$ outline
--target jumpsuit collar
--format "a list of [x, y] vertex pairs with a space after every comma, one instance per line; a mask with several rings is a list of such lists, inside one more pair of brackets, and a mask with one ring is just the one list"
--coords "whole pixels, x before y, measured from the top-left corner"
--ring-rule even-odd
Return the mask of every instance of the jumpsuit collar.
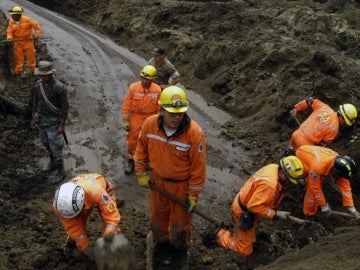
[[[180, 135], [183, 133], [189, 128], [191, 120], [187, 114], [185, 112], [185, 114], [176, 131], [170, 136], [167, 138], [175, 137]], [[165, 129], [163, 123], [163, 116], [161, 115], [159, 115], [158, 120], [158, 126], [162, 132], [166, 135]]]

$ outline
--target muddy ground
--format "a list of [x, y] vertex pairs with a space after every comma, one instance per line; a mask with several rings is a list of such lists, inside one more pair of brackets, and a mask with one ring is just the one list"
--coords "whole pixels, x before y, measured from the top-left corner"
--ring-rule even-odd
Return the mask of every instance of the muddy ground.
[[[208, 102], [231, 113], [233, 119], [222, 126], [222, 136], [237, 146], [243, 147], [254, 160], [248, 164], [240, 164], [235, 158], [234, 167], [241, 167], [242, 178], [267, 163], [278, 159], [297, 124], [288, 115], [288, 110], [296, 101], [311, 96], [316, 96], [336, 108], [340, 103], [351, 103], [360, 108], [358, 85], [360, 85], [359, 47], [360, 5], [355, 1], [162, 1], [93, 1], [93, 6], [82, 0], [60, 1], [44, 1], [38, 0], [33, 2], [46, 5], [56, 11], [83, 22], [106, 34], [119, 44], [148, 59], [154, 44], [163, 44], [167, 49], [169, 58], [177, 67], [182, 76], [183, 84], [205, 97]], [[1, 60], [0, 87], [0, 176], [0, 199], [1, 235], [0, 259], [5, 269], [91, 269], [95, 266], [78, 254], [68, 257], [64, 255], [61, 249], [64, 233], [49, 206], [53, 198], [53, 187], [48, 185], [46, 176], [40, 174], [38, 161], [43, 155], [40, 146], [33, 144], [37, 134], [29, 129], [29, 107], [31, 88], [34, 79], [14, 80], [8, 72], [7, 61], [7, 44], [0, 43]], [[346, 218], [334, 216], [329, 217], [319, 214], [317, 219], [323, 226], [305, 226], [277, 221], [260, 222], [253, 266], [262, 269], [360, 269], [360, 261], [357, 257], [359, 229], [358, 222]], [[194, 229], [194, 246], [192, 250], [191, 269], [242, 269], [242, 261], [237, 255], [219, 248], [207, 248], [201, 244], [199, 235], [204, 227]], [[134, 245], [138, 260], [136, 269], [145, 269], [144, 255], [146, 234], [148, 229], [147, 212], [125, 204], [120, 208], [123, 216], [122, 229]], [[359, 131], [356, 127], [342, 132], [332, 147], [340, 153], [350, 155], [360, 164]], [[301, 218], [301, 188], [294, 188], [281, 206]], [[332, 207], [342, 211], [340, 196], [330, 184], [326, 183], [324, 189]], [[357, 208], [360, 208], [360, 184], [358, 175], [352, 185]], [[46, 44], [38, 42], [36, 46], [41, 59], [51, 58], [46, 51]], [[218, 203], [224, 206], [223, 212], [230, 212], [231, 196]], [[98, 219], [94, 216], [90, 231], [95, 238]], [[4, 34], [6, 23], [4, 14], [0, 24], [1, 30]], [[302, 113], [300, 120], [307, 115]]]

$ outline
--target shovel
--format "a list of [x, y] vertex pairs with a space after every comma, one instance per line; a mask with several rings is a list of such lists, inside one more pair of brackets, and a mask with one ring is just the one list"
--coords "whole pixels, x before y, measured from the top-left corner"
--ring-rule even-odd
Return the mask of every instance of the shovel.
[[[169, 199], [177, 203], [185, 208], [189, 207], [188, 206], [187, 202], [181, 200], [175, 196], [160, 188], [154, 184], [155, 183], [150, 182], [150, 188], [157, 191]], [[196, 208], [192, 212], [200, 216], [211, 223], [217, 226], [218, 227], [223, 227], [223, 223], [211, 217], [205, 213], [200, 210]]]
[[135, 265], [135, 255], [134, 250], [130, 244], [127, 238], [121, 233], [115, 234], [109, 233], [97, 239], [96, 244], [94, 248], [94, 252], [95, 262], [98, 270], [130, 270], [134, 269]]

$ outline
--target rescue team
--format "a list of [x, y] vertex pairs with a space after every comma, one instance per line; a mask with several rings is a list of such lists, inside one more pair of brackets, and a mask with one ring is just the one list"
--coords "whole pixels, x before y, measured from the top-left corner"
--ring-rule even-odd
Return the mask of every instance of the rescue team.
[[[174, 66], [166, 57], [164, 47], [158, 46], [152, 52], [153, 56], [140, 72], [140, 80], [130, 85], [122, 105], [122, 119], [121, 126], [126, 132], [126, 161], [124, 165], [124, 173], [129, 175], [135, 171], [140, 187], [149, 188], [150, 222], [155, 241], [154, 256], [155, 262], [159, 257], [165, 262], [171, 257], [176, 258], [179, 269], [187, 269], [189, 250], [192, 240], [193, 211], [197, 204], [206, 179], [206, 140], [204, 132], [198, 123], [190, 118], [187, 112], [189, 104], [185, 91], [176, 85], [180, 80], [180, 75]], [[285, 193], [291, 185], [306, 185], [303, 201], [303, 213], [307, 219], [312, 219], [319, 209], [323, 212], [330, 212], [331, 208], [322, 190], [322, 184], [326, 176], [334, 176], [341, 193], [343, 205], [356, 219], [360, 219], [360, 215], [354, 205], [350, 181], [356, 173], [356, 164], [350, 157], [341, 155], [328, 147], [338, 134], [339, 130], [342, 126], [352, 126], [357, 118], [357, 109], [351, 104], [341, 104], [337, 111], [318, 99], [311, 97], [296, 104], [289, 114], [295, 118], [298, 112], [311, 108], [312, 112], [292, 135], [288, 146], [279, 162], [265, 165], [248, 178], [234, 198], [231, 209], [233, 220], [233, 232], [226, 228], [210, 226], [202, 236], [203, 244], [208, 245], [216, 244], [233, 251], [246, 258], [253, 252], [253, 245], [256, 241], [255, 226], [259, 219], [288, 219], [290, 212], [277, 210]], [[50, 161], [44, 172], [58, 171], [51, 181], [55, 185], [65, 179], [62, 149], [66, 138], [65, 127], [69, 106], [66, 87], [53, 76], [52, 64], [47, 61], [40, 61], [36, 69], [35, 52], [33, 40], [40, 37], [40, 24], [24, 15], [22, 7], [14, 6], [9, 12], [12, 18], [9, 22], [6, 38], [14, 41], [16, 63], [14, 75], [22, 74], [25, 56], [31, 71], [41, 79], [35, 83], [32, 128], [38, 127], [41, 140], [49, 155]], [[54, 211], [61, 221], [68, 235], [67, 250], [76, 248], [92, 257], [92, 249], [85, 229], [87, 220], [93, 208], [97, 208], [104, 224], [103, 234], [120, 232], [119, 224], [121, 216], [116, 204], [116, 200], [112, 184], [102, 175], [95, 173], [79, 174], [58, 187], [56, 191], [53, 206]], [[158, 188], [188, 203], [186, 208], [171, 200], [158, 190]]]

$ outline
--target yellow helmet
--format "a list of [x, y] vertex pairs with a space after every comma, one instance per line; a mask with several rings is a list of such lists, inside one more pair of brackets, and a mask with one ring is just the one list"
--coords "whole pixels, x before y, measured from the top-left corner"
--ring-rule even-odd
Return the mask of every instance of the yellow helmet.
[[188, 105], [189, 105], [185, 91], [181, 88], [177, 86], [169, 86], [164, 89], [161, 94], [158, 103], [162, 108], [171, 113], [182, 113], [187, 111], [188, 109]]
[[19, 14], [21, 15], [23, 13], [23, 9], [21, 7], [17, 6], [14, 6], [10, 9], [12, 10], [9, 10], [10, 15]]
[[298, 157], [292, 155], [291, 156], [287, 156], [280, 159], [280, 164], [281, 168], [285, 173], [290, 181], [294, 184], [298, 184], [304, 181], [305, 176], [304, 172], [304, 168], [302, 163]]
[[340, 105], [338, 113], [343, 117], [345, 121], [348, 126], [352, 126], [354, 124], [355, 120], [357, 117], [357, 111], [355, 107], [351, 104], [342, 104], [344, 105]]
[[155, 67], [151, 65], [146, 65], [142, 70], [140, 73], [140, 76], [149, 80], [153, 80], [155, 78], [157, 71]]

